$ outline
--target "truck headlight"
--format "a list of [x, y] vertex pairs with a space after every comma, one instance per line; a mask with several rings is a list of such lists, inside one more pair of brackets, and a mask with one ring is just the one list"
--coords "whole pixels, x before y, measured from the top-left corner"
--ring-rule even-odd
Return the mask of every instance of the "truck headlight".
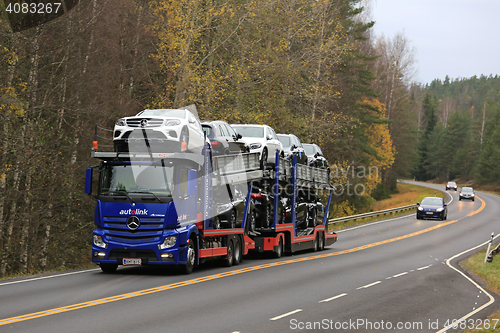
[[161, 250], [166, 249], [172, 247], [176, 244], [176, 240], [177, 236], [167, 236], [163, 242], [164, 243], [159, 244], [158, 247]]
[[107, 243], [104, 242], [102, 238], [102, 236], [94, 234], [93, 237], [93, 244], [98, 247], [105, 248], [107, 248]]

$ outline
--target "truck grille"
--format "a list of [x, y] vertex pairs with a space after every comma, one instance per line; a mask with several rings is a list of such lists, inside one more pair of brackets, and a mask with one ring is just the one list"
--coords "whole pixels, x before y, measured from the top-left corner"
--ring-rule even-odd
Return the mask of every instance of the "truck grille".
[[126, 222], [128, 217], [104, 217], [103, 220], [106, 238], [109, 240], [126, 244], [152, 243], [160, 241], [163, 231], [163, 226], [164, 218], [148, 217], [139, 217], [140, 225], [137, 229], [131, 230], [127, 227]]

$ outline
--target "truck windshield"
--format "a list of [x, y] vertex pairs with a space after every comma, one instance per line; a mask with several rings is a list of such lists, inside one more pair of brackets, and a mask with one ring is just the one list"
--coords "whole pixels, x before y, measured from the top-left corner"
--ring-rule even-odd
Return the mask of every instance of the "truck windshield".
[[141, 193], [148, 193], [157, 196], [167, 196], [171, 197], [173, 186], [172, 182], [173, 176], [173, 166], [149, 165], [133, 165], [106, 165], [101, 172], [99, 191], [99, 195], [127, 195]]

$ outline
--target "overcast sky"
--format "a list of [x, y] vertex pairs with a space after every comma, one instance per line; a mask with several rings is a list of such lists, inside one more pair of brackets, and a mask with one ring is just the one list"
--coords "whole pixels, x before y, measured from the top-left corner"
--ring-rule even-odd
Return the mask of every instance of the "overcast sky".
[[424, 84], [429, 83], [436, 78], [443, 80], [446, 75], [453, 79], [484, 75], [500, 75], [500, 0], [371, 0], [371, 17], [375, 22], [374, 31], [377, 36], [384, 34], [386, 38], [393, 38], [397, 31], [403, 32], [416, 49], [416, 56], [418, 72], [415, 80]]

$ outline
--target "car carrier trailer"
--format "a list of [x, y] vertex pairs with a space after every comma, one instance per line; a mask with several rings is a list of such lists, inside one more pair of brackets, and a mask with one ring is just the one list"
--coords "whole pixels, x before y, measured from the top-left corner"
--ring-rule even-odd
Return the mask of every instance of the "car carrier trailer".
[[[328, 209], [333, 189], [329, 186], [327, 171], [297, 164], [295, 159], [287, 161], [277, 156], [274, 170], [261, 170], [258, 153], [212, 156], [209, 143], [203, 150], [202, 154], [182, 153], [122, 152], [99, 152], [95, 143], [91, 156], [100, 160], [99, 165], [87, 169], [85, 189], [87, 194], [92, 195], [93, 175], [98, 171], [98, 180], [94, 223], [96, 227], [92, 236], [92, 262], [99, 264], [104, 273], [114, 272], [119, 265], [180, 265], [185, 273], [191, 273], [194, 267], [209, 259], [221, 259], [225, 266], [237, 265], [242, 261], [242, 257], [252, 251], [271, 252], [276, 256], [301, 250], [320, 250], [338, 240], [336, 233], [328, 232]], [[214, 186], [242, 184], [248, 188], [241, 226], [236, 228], [223, 228], [214, 220]], [[299, 227], [296, 218], [299, 190], [305, 190], [309, 193], [326, 190], [329, 195], [323, 218], [305, 227]], [[255, 228], [255, 211], [252, 207], [252, 186], [263, 183], [274, 183], [271, 189], [274, 195], [273, 224], [264, 228]], [[279, 219], [278, 202], [283, 188], [291, 189], [289, 196], [291, 203], [289, 220]]]

